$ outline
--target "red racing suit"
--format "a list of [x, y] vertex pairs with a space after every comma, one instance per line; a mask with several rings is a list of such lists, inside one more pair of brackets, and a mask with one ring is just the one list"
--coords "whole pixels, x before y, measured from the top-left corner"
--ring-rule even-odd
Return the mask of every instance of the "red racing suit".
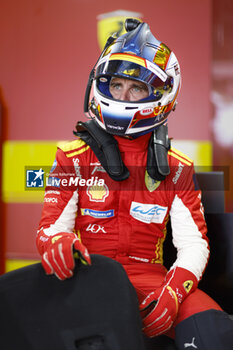
[[[116, 137], [124, 164], [128, 167], [130, 174], [129, 178], [119, 182], [112, 180], [103, 168], [95, 155], [88, 145], [79, 138], [58, 148], [54, 165], [50, 173], [50, 180], [45, 192], [42, 216], [37, 235], [37, 244], [38, 250], [42, 255], [54, 235], [64, 232], [75, 232], [87, 248], [90, 254], [101, 254], [116, 260], [123, 265], [138, 293], [139, 297], [143, 297], [160, 285], [163, 281], [166, 271], [163, 265], [163, 243], [166, 237], [166, 226], [170, 217], [174, 245], [177, 249], [177, 258], [172, 267], [178, 266], [189, 270], [200, 280], [207, 263], [209, 255], [208, 240], [206, 236], [207, 230], [201, 200], [201, 192], [195, 189], [193, 163], [186, 155], [172, 148], [168, 151], [168, 159], [170, 167], [170, 173], [164, 181], [155, 181], [150, 178], [146, 170], [148, 145], [151, 134], [148, 134], [133, 140], [120, 137]], [[184, 301], [180, 310], [177, 322], [196, 312], [202, 311], [208, 308], [219, 308], [214, 301], [198, 289]], [[70, 183], [70, 177], [75, 177], [78, 182], [73, 179]]]

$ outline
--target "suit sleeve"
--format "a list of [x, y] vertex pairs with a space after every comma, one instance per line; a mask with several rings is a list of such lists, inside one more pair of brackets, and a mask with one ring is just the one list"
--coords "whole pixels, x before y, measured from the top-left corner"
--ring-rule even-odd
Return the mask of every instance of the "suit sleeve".
[[42, 256], [47, 246], [53, 242], [53, 237], [59, 234], [69, 233], [74, 234], [75, 237], [74, 229], [78, 203], [78, 192], [76, 186], [62, 186], [63, 180], [66, 185], [70, 175], [74, 170], [74, 168], [71, 160], [67, 158], [62, 150], [58, 148], [56, 156], [54, 169], [51, 169], [49, 179], [49, 184], [46, 188], [44, 198], [44, 202], [41, 219], [37, 233], [36, 241], [37, 249]]
[[199, 282], [207, 264], [209, 256], [209, 248], [207, 235], [207, 228], [204, 216], [203, 206], [201, 200], [201, 192], [199, 189], [195, 189], [194, 181], [195, 175], [193, 165], [189, 166], [186, 166], [183, 172], [174, 198], [172, 204], [170, 212], [172, 231], [174, 245], [177, 249], [177, 258], [171, 269], [177, 267], [181, 267], [188, 270], [194, 274]]

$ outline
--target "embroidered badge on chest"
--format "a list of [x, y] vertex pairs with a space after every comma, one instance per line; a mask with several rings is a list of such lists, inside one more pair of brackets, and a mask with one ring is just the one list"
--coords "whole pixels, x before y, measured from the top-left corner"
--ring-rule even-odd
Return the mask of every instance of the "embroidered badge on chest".
[[158, 188], [161, 183], [161, 181], [155, 180], [150, 177], [146, 169], [145, 174], [145, 184], [149, 192], [153, 192], [154, 191]]
[[105, 200], [109, 195], [109, 190], [107, 185], [105, 184], [101, 185], [97, 185], [89, 186], [88, 187], [86, 191], [86, 192], [88, 196], [90, 201], [95, 202], [105, 202]]

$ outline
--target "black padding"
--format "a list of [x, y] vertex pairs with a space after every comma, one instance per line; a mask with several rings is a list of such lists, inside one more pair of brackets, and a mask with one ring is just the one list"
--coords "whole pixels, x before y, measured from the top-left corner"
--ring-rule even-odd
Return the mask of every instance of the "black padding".
[[[94, 120], [90, 120], [86, 122], [79, 121], [76, 125], [76, 131], [72, 132], [89, 145], [103, 167], [111, 178], [116, 181], [121, 181], [127, 179], [130, 175], [128, 168], [123, 163], [117, 142], [111, 134], [100, 128]], [[168, 162], [167, 153], [171, 145], [168, 136], [168, 129], [166, 125], [162, 125], [155, 129], [152, 133], [148, 148], [147, 161], [147, 169], [148, 173], [152, 179], [162, 181], [170, 172], [170, 168]]]
[[168, 162], [167, 153], [171, 146], [170, 141], [168, 137], [168, 129], [166, 125], [162, 125], [153, 131], [149, 144], [147, 159], [147, 169], [148, 173], [152, 179], [161, 181], [165, 180], [166, 176], [170, 174], [170, 168]]
[[145, 342], [146, 350], [178, 350], [178, 349], [175, 345], [175, 343], [173, 339], [168, 337], [169, 336], [161, 335], [153, 338], [151, 338], [145, 337]]
[[208, 230], [208, 234], [210, 245], [210, 258], [205, 273], [199, 285], [200, 290], [201, 289], [214, 299], [228, 314], [233, 314], [233, 241], [233, 213], [225, 213], [219, 214], [205, 214]]
[[86, 349], [106, 350], [131, 349], [140, 350], [144, 348], [143, 338], [141, 330], [141, 322], [136, 293], [123, 268], [120, 264], [108, 258], [97, 255], [92, 255], [92, 266], [76, 266], [74, 277], [65, 281], [60, 281], [54, 276], [46, 276], [40, 263], [36, 264], [7, 273], [0, 277], [0, 343], [1, 349], [8, 350], [66, 350]]
[[93, 151], [103, 167], [111, 178], [116, 181], [121, 181], [127, 179], [129, 176], [129, 172], [127, 168], [124, 164], [121, 157], [117, 142], [112, 135], [108, 133], [104, 130], [99, 127], [94, 120], [90, 120], [86, 122], [79, 121], [76, 126], [77, 131], [73, 133], [79, 137], [90, 146]]
[[176, 334], [175, 341], [179, 349], [185, 349], [185, 348], [205, 350], [232, 350], [233, 346], [233, 322], [229, 315], [223, 311], [213, 310], [209, 310], [202, 312], [198, 313], [186, 319], [180, 323], [176, 327]]
[[[202, 191], [202, 201], [205, 210], [205, 214], [212, 214], [214, 213], [219, 214], [225, 212], [225, 191], [229, 189], [228, 187], [229, 181], [229, 176], [226, 168], [225, 171], [210, 171], [206, 172], [196, 171], [196, 178], [199, 186]], [[198, 171], [202, 169], [202, 167], [197, 167]], [[224, 177], [226, 183], [224, 185]]]

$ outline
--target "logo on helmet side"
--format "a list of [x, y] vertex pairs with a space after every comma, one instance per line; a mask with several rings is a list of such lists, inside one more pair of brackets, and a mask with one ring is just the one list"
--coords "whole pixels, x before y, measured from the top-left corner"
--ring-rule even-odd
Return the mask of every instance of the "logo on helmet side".
[[141, 115], [149, 115], [154, 112], [152, 111], [155, 110], [151, 107], [149, 108], [145, 108], [142, 110], [140, 112]]

